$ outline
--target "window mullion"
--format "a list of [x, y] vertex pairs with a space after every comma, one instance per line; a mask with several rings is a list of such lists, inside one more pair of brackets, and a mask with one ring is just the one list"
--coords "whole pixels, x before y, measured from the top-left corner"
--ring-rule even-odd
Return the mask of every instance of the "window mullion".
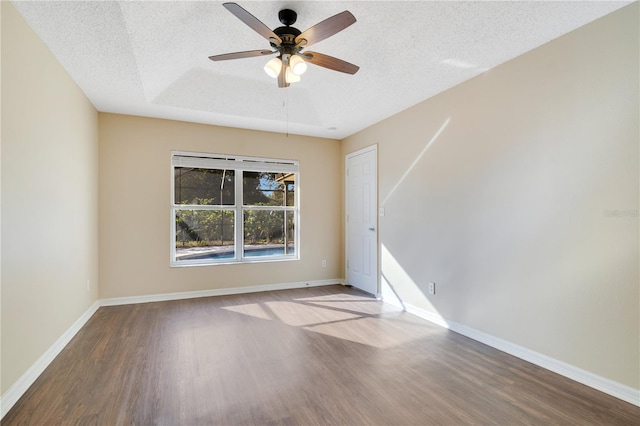
[[235, 173], [236, 176], [235, 181], [235, 220], [234, 224], [235, 228], [235, 242], [236, 260], [242, 260], [243, 256], [244, 236], [244, 221], [243, 206], [244, 202], [243, 189], [243, 182], [244, 178], [242, 170], [236, 170]]
[[177, 204], [173, 206], [175, 210], [211, 210], [215, 211], [232, 210], [236, 207], [232, 205], [195, 205]]
[[245, 205], [242, 209], [246, 211], [251, 210], [274, 211], [295, 211], [295, 207], [293, 206], [281, 206], [263, 205], [249, 206]]

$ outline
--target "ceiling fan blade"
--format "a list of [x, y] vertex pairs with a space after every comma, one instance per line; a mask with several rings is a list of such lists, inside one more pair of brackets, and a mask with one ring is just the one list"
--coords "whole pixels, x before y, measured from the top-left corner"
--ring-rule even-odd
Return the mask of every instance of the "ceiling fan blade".
[[283, 61], [282, 65], [281, 70], [278, 76], [278, 87], [281, 88], [285, 88], [291, 86], [289, 85], [291, 84], [286, 81], [286, 66]]
[[349, 74], [355, 74], [359, 70], [358, 66], [334, 57], [327, 55], [315, 52], [305, 52], [303, 55], [306, 61], [318, 66], [324, 67], [333, 70]]
[[[321, 41], [341, 31], [356, 22], [356, 18], [348, 11], [344, 11], [324, 20], [303, 32], [295, 38], [295, 43], [303, 46], [307, 46]], [[306, 39], [306, 43], [302, 41]]]
[[246, 51], [230, 53], [211, 56], [208, 58], [213, 61], [218, 61], [244, 58], [260, 56], [264, 56], [272, 54], [277, 53], [277, 51], [262, 50], [254, 50], [250, 51]]
[[243, 22], [259, 34], [268, 40], [274, 39], [277, 45], [282, 42], [281, 38], [277, 35], [263, 23], [250, 13], [236, 3], [224, 3], [223, 6]]

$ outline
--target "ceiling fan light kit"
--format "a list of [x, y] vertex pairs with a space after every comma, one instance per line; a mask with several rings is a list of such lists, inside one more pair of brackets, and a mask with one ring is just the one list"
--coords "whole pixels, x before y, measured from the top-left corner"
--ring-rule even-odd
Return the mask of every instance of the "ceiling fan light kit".
[[301, 79], [299, 75], [296, 75], [290, 67], [287, 67], [285, 73], [285, 80], [288, 84], [289, 83], [299, 82]]
[[307, 67], [305, 60], [299, 55], [288, 55], [284, 54], [282, 56], [284, 60], [280, 59], [280, 57], [273, 58], [266, 63], [264, 67], [265, 73], [270, 77], [277, 79], [284, 66], [285, 72], [285, 81], [288, 83], [292, 83], [300, 81], [300, 76], [306, 71]]
[[292, 55], [289, 59], [289, 66], [294, 74], [299, 76], [303, 74], [307, 69], [307, 65], [305, 61], [302, 56], [298, 55]]
[[280, 21], [284, 26], [272, 30], [236, 3], [224, 3], [223, 6], [252, 29], [268, 40], [274, 51], [264, 50], [256, 50], [216, 55], [208, 57], [213, 61], [236, 59], [277, 54], [278, 56], [270, 60], [265, 64], [264, 69], [267, 75], [278, 80], [278, 87], [288, 87], [292, 83], [301, 81], [300, 76], [307, 70], [307, 62], [329, 69], [349, 74], [354, 74], [359, 70], [358, 66], [334, 57], [315, 52], [309, 52], [301, 53], [303, 49], [314, 43], [321, 41], [341, 31], [356, 22], [355, 18], [349, 11], [345, 11], [326, 19], [303, 32], [292, 26], [298, 17], [295, 11], [288, 9], [281, 10], [278, 15]]
[[277, 57], [270, 60], [265, 64], [264, 69], [267, 75], [273, 78], [277, 78], [281, 70], [282, 66], [282, 61]]

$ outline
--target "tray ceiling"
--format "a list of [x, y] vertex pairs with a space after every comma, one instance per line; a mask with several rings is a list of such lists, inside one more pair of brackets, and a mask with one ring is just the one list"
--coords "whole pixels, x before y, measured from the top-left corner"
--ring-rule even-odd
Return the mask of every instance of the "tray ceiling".
[[261, 57], [219, 62], [209, 61], [209, 55], [270, 47], [266, 41], [226, 10], [220, 1], [13, 1], [15, 6], [99, 111], [128, 114], [234, 127], [341, 139], [622, 7], [631, 2], [487, 1], [356, 1], [348, 2], [326, 1], [247, 1], [238, 3], [272, 29], [279, 26], [278, 11], [289, 7], [299, 14], [294, 26], [303, 31], [320, 21], [344, 10], [352, 12], [358, 21], [343, 31], [314, 45], [312, 50], [340, 58], [360, 66], [358, 74], [349, 75], [310, 65], [301, 82], [282, 90], [262, 69], [268, 58]]

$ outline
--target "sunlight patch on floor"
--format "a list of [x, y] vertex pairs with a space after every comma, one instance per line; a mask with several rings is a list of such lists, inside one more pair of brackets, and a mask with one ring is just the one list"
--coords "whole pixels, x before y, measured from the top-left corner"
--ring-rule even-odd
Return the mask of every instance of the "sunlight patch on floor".
[[354, 313], [370, 315], [380, 315], [386, 313], [392, 313], [402, 311], [398, 308], [381, 302], [377, 300], [371, 300], [373, 301], [352, 302], [348, 302], [348, 307], [345, 306], [345, 302], [333, 301], [308, 302], [307, 304], [316, 306], [329, 308], [337, 310], [342, 310], [349, 311]]
[[226, 310], [260, 319], [277, 321], [292, 327], [299, 327], [308, 331], [382, 349], [391, 348], [433, 334], [434, 330], [415, 317], [403, 313], [402, 309], [369, 297], [342, 293], [297, 299], [289, 301], [266, 301], [257, 303], [222, 307]]
[[330, 294], [319, 296], [299, 298], [293, 300], [300, 301], [312, 301], [316, 302], [321, 301], [347, 302], [358, 301], [374, 303], [379, 302], [371, 295], [363, 295], [343, 293], [336, 294]]
[[386, 349], [402, 345], [417, 339], [423, 338], [434, 332], [424, 324], [413, 324], [402, 321], [398, 322], [393, 319], [388, 319], [376, 317], [361, 317], [355, 319], [327, 324], [321, 324], [303, 328], [306, 330], [322, 334], [381, 349]]
[[264, 307], [259, 304], [256, 303], [252, 304], [239, 305], [224, 307], [223, 309], [246, 315], [261, 319], [269, 320], [273, 319], [271, 315], [266, 311]]
[[294, 302], [273, 301], [264, 303], [276, 318], [285, 324], [296, 327], [301, 327], [329, 322], [342, 321], [349, 319], [358, 318], [360, 315], [356, 313], [347, 312], [339, 310], [316, 307]]

